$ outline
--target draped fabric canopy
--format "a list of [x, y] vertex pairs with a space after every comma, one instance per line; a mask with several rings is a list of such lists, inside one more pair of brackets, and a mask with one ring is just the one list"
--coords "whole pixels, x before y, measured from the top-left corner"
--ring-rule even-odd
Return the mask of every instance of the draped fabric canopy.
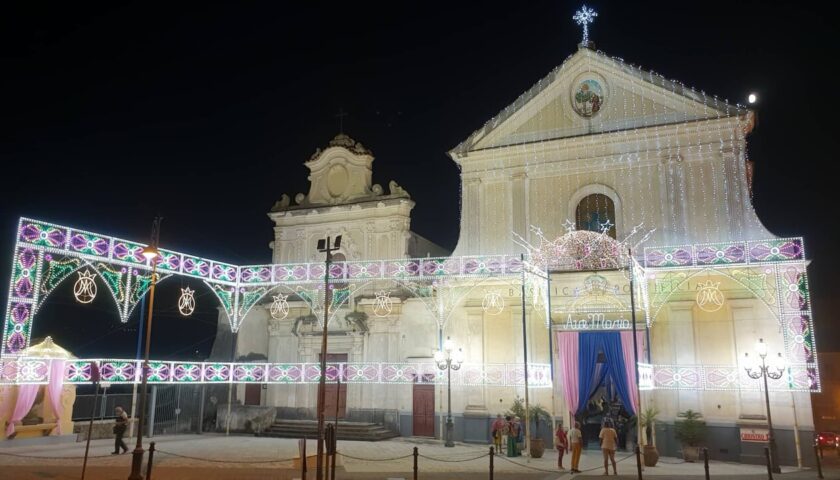
[[577, 332], [563, 332], [556, 334], [556, 343], [558, 352], [559, 364], [562, 381], [564, 398], [572, 416], [576, 413], [576, 407], [578, 403], [579, 393], [578, 348], [579, 350], [579, 341]]
[[[573, 415], [586, 409], [587, 403], [593, 392], [607, 377], [625, 407], [631, 414], [635, 414], [639, 408], [636, 392], [635, 360], [632, 348], [633, 337], [630, 331], [606, 331], [602, 332], [557, 332], [556, 337], [558, 363], [561, 372], [564, 397]], [[603, 353], [605, 360], [603, 364], [598, 364], [598, 356]], [[641, 332], [637, 332], [640, 352], [642, 347]]]
[[[57, 433], [61, 434], [61, 422], [62, 408], [61, 397], [62, 393], [66, 360], [75, 358], [72, 354], [53, 342], [52, 338], [48, 336], [41, 342], [31, 346], [23, 352], [24, 356], [50, 359], [50, 369], [49, 382], [46, 386], [49, 400], [49, 406], [54, 413], [58, 431]], [[17, 386], [18, 390], [14, 408], [6, 429], [6, 435], [10, 437], [15, 431], [15, 424], [20, 423], [33, 407], [41, 386], [36, 384], [22, 384]]]

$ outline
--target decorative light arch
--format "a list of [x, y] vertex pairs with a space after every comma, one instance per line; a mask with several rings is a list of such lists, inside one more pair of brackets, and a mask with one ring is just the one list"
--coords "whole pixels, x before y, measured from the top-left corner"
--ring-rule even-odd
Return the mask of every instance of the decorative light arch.
[[[324, 284], [325, 274], [330, 284], [353, 285], [389, 281], [416, 291], [418, 297], [439, 300], [440, 292], [431, 291], [435, 279], [462, 283], [474, 289], [498, 280], [516, 283], [523, 280], [541, 287], [531, 274], [544, 270], [532, 252], [541, 248], [525, 245], [532, 254], [523, 262], [518, 255], [497, 255], [337, 262], [326, 273], [324, 263], [275, 264], [239, 266], [162, 249], [156, 261], [160, 278], [179, 276], [203, 281], [216, 295], [229, 319], [232, 331], [238, 331], [242, 320], [254, 305], [270, 291], [278, 287], [304, 292]], [[29, 344], [34, 316], [51, 290], [82, 266], [96, 269], [115, 299], [120, 318], [125, 320], [148, 289], [153, 265], [141, 254], [144, 244], [21, 217], [17, 232], [0, 355], [0, 363], [14, 367], [12, 384], [37, 380], [15, 373], [16, 359]], [[719, 270], [732, 267], [769, 269], [776, 282], [775, 307], [783, 329], [787, 356], [792, 360], [787, 390], [820, 391], [804, 250], [801, 237], [698, 245], [645, 248], [641, 266], [634, 258], [631, 274], [635, 277], [664, 274], [669, 271]], [[679, 365], [647, 365], [653, 388], [700, 389], [747, 388], [737, 382], [739, 366]], [[225, 364], [177, 365], [172, 362], [156, 362], [160, 367], [160, 377], [181, 381], [178, 372], [189, 372], [184, 381], [194, 380], [232, 382], [253, 377], [254, 369], [278, 368], [286, 372], [283, 366]], [[648, 282], [640, 281], [638, 287], [644, 312], [650, 312]], [[587, 262], [568, 262], [558, 266], [561, 270], [581, 271]], [[624, 264], [624, 248], [605, 257]], [[550, 247], [566, 247], [545, 239], [537, 229], [538, 236]], [[32, 364], [24, 362], [21, 372], [34, 372]], [[620, 204], [616, 195], [616, 223], [620, 222]], [[572, 232], [577, 235], [606, 236], [593, 232]], [[603, 194], [605, 186], [588, 186]], [[346, 302], [347, 296], [338, 296], [336, 302]], [[585, 187], [576, 196], [589, 194]], [[237, 377], [236, 368], [245, 373]], [[740, 281], [750, 289], [750, 282]], [[626, 241], [615, 243], [625, 247]]]

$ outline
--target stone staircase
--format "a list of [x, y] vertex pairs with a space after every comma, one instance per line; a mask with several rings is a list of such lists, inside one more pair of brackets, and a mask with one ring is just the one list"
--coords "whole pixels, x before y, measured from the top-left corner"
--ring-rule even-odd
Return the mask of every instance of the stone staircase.
[[[340, 420], [337, 427], [338, 440], [373, 441], [378, 441], [400, 436], [394, 432], [379, 424], [362, 422], [352, 422]], [[299, 438], [315, 439], [317, 435], [317, 420], [291, 420], [281, 419], [274, 422], [268, 429], [255, 435], [262, 437], [293, 438]]]

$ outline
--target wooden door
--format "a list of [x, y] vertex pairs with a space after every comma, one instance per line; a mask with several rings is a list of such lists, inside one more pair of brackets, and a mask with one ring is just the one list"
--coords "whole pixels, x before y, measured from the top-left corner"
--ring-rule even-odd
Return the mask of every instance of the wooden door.
[[[336, 417], [336, 411], [338, 418], [344, 418], [346, 414], [346, 407], [347, 387], [343, 377], [340, 386], [336, 383], [327, 383], [325, 386], [325, 406], [324, 411], [325, 419], [329, 420]], [[348, 354], [331, 354], [327, 353], [327, 369], [336, 368], [336, 363], [346, 363], [348, 359]]]
[[435, 424], [435, 407], [434, 402], [435, 396], [434, 391], [435, 385], [413, 384], [413, 436], [424, 436], [433, 437]]
[[259, 406], [261, 403], [261, 392], [262, 386], [259, 384], [249, 384], [251, 383], [245, 385], [245, 405], [254, 405]]

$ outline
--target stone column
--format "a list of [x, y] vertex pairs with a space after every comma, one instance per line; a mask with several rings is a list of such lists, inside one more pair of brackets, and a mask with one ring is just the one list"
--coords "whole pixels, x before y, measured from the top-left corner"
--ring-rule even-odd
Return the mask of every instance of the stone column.
[[[671, 341], [674, 347], [674, 363], [678, 365], [697, 365], [697, 360], [695, 353], [695, 340], [693, 320], [693, 309], [696, 303], [692, 301], [680, 301], [668, 303]], [[698, 392], [679, 390], [677, 412], [689, 409], [700, 411]]]
[[[518, 172], [511, 175], [510, 180], [509, 188], [511, 192], [511, 217], [512, 225], [510, 225], [511, 231], [528, 240], [529, 219], [528, 198], [528, 178], [526, 172]], [[511, 236], [506, 243], [511, 248], [515, 247]]]
[[461, 210], [462, 224], [461, 237], [465, 242], [460, 249], [460, 254], [475, 254], [479, 252], [479, 247], [481, 235], [481, 228], [479, 219], [480, 215], [480, 179], [476, 178], [463, 178], [463, 192]]

